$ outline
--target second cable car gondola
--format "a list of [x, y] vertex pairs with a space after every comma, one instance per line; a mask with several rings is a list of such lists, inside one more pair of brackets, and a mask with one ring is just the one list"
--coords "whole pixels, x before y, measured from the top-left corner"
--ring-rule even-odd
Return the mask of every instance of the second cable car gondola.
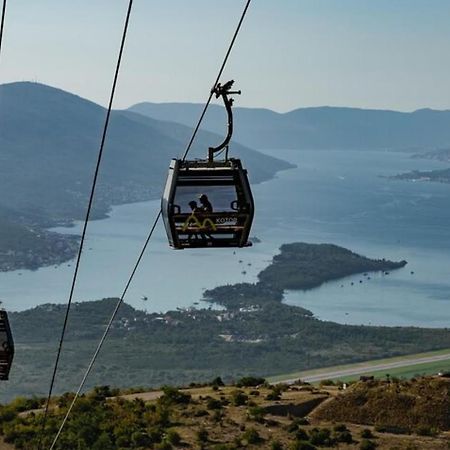
[[[232, 99], [227, 96], [240, 93], [240, 91], [231, 91], [233, 80], [223, 85], [218, 84], [213, 90], [217, 97], [222, 97], [228, 116], [228, 132], [224, 141], [218, 147], [209, 147], [207, 160], [195, 160], [173, 159], [170, 166], [162, 201], [162, 213], [170, 246], [176, 249], [192, 248], [243, 247], [251, 245], [248, 239], [254, 215], [254, 202], [246, 172], [239, 159], [228, 158], [228, 146], [233, 132]], [[214, 155], [224, 151], [224, 160], [215, 160]]]
[[8, 316], [6, 311], [0, 308], [0, 380], [8, 380], [14, 354], [14, 346], [13, 339], [9, 323]]

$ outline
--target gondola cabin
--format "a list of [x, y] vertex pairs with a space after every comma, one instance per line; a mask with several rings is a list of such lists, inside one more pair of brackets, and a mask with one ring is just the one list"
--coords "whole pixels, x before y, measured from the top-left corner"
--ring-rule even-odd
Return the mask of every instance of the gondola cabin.
[[0, 380], [8, 380], [9, 374], [11, 367], [13, 359], [14, 353], [14, 346], [13, 339], [9, 323], [7, 312], [4, 310], [0, 309]]
[[242, 247], [251, 245], [248, 240], [254, 213], [254, 203], [246, 172], [239, 159], [230, 159], [226, 161], [210, 164], [206, 161], [185, 161], [173, 159], [171, 163], [162, 202], [162, 212], [170, 246], [177, 249], [211, 247]]
[[[212, 92], [223, 98], [228, 116], [228, 133], [225, 139], [219, 146], [208, 148], [208, 158], [204, 160], [173, 159], [170, 165], [161, 205], [164, 222], [170, 246], [176, 249], [192, 248], [243, 247], [251, 245], [248, 239], [254, 215], [254, 202], [246, 171], [239, 159], [228, 158], [228, 146], [233, 132], [232, 99], [227, 95], [240, 93], [240, 91], [231, 92], [232, 80], [223, 86], [219, 83]], [[214, 155], [224, 153], [224, 160], [214, 159]]]

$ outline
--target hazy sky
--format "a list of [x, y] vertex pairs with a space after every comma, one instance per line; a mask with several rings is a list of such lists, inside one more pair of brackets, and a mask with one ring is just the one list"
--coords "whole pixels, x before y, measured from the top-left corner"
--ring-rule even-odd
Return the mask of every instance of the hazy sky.
[[[244, 93], [236, 105], [266, 107], [282, 112], [306, 106], [333, 105], [410, 110], [425, 107], [450, 109], [450, 0], [253, 0], [223, 79], [234, 78]], [[140, 101], [179, 101], [204, 102], [242, 10], [245, 0], [135, 0], [115, 106], [126, 107]], [[9, 0], [2, 58], [0, 62], [0, 81], [33, 80], [63, 88], [104, 105], [107, 100], [128, 0]]]

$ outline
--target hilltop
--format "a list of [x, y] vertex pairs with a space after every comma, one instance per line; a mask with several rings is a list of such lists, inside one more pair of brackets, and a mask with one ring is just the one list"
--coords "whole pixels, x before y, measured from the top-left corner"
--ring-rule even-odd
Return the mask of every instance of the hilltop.
[[426, 377], [412, 380], [375, 380], [357, 383], [316, 411], [315, 417], [321, 420], [350, 422], [365, 425], [372, 425], [381, 430], [400, 433], [411, 433], [416, 432], [427, 435], [450, 429], [450, 379]]
[[[235, 107], [235, 137], [239, 142], [254, 148], [278, 149], [276, 148], [299, 149], [406, 150], [414, 151], [432, 147], [436, 148], [450, 146], [450, 130], [448, 126], [450, 119], [450, 110], [442, 110], [422, 109], [408, 113], [396, 111], [324, 106], [322, 107], [301, 108], [285, 113], [278, 113], [268, 109]], [[129, 110], [160, 120], [171, 120], [184, 124], [191, 124], [199, 115], [203, 105], [184, 103], [158, 103], [144, 102], [132, 106]], [[219, 133], [223, 129], [224, 113], [222, 106], [212, 105], [205, 119], [204, 129]]]

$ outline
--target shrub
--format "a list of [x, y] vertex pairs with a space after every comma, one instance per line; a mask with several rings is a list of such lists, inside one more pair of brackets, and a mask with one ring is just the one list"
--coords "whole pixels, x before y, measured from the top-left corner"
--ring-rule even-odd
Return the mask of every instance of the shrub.
[[332, 446], [333, 444], [333, 440], [331, 437], [331, 432], [330, 430], [326, 428], [321, 428], [323, 429], [314, 429], [310, 431], [310, 440], [311, 444], [321, 446]]
[[241, 406], [246, 404], [248, 400], [248, 396], [241, 391], [240, 390], [236, 390], [231, 393], [232, 402], [234, 406]]
[[212, 386], [218, 386], [216, 387], [226, 386], [221, 378], [221, 377], [217, 377], [213, 379], [211, 383]]
[[177, 431], [173, 430], [169, 430], [166, 437], [167, 441], [176, 446], [181, 443], [181, 437]]
[[360, 434], [361, 438], [369, 439], [374, 437], [372, 431], [369, 429], [363, 429]]
[[220, 400], [216, 399], [210, 397], [209, 399], [208, 397], [207, 403], [206, 405], [208, 409], [213, 410], [221, 409], [222, 407], [222, 403]]
[[308, 435], [306, 431], [300, 428], [295, 432], [295, 434], [296, 440], [301, 441], [306, 441], [309, 439]]
[[204, 443], [208, 441], [209, 437], [208, 431], [202, 427], [197, 431], [196, 435], [199, 442]]
[[410, 430], [404, 427], [401, 427], [393, 425], [375, 425], [374, 430], [375, 428], [375, 431], [388, 433], [397, 434], [409, 434]]
[[246, 441], [249, 444], [255, 444], [261, 441], [262, 439], [259, 434], [257, 430], [253, 428], [248, 428], [243, 434], [241, 439]]
[[292, 444], [291, 449], [292, 450], [316, 450], [316, 447], [309, 442], [305, 441], [296, 441]]
[[376, 443], [370, 440], [364, 439], [361, 441], [360, 448], [360, 450], [372, 450], [376, 449]]
[[177, 389], [173, 387], [169, 386], [164, 386], [162, 390], [163, 390], [163, 395], [160, 399], [161, 403], [178, 404], [188, 404], [191, 399], [191, 395], [187, 393], [184, 393]]
[[265, 379], [261, 377], [248, 376], [240, 379], [236, 384], [239, 387], [255, 387], [263, 384], [267, 381]]
[[325, 380], [321, 380], [319, 384], [321, 386], [334, 386], [335, 384], [336, 383], [332, 380], [329, 379]]
[[271, 442], [271, 447], [270, 445], [271, 450], [283, 450], [283, 446], [281, 442], [277, 440]]
[[255, 421], [261, 423], [264, 421], [264, 417], [266, 413], [265, 409], [261, 407], [255, 406], [248, 409], [247, 414], [250, 419]]
[[431, 427], [423, 425], [418, 427], [417, 426], [416, 433], [417, 434], [421, 436], [435, 436], [438, 434], [437, 430]]
[[170, 450], [172, 449], [172, 445], [167, 441], [164, 441], [164, 439], [161, 443], [155, 444], [154, 448], [157, 450]]
[[151, 438], [147, 433], [139, 431], [135, 431], [131, 436], [131, 441], [133, 446], [140, 447], [144, 447], [148, 446], [152, 444], [152, 442]]
[[266, 400], [275, 401], [280, 400], [281, 398], [281, 394], [277, 391], [272, 391], [266, 395]]
[[349, 444], [353, 442], [353, 438], [351, 432], [347, 430], [348, 431], [339, 432], [335, 434], [334, 439], [335, 441], [343, 443], [349, 443]]
[[348, 431], [348, 430], [345, 424], [338, 424], [333, 427], [333, 430], [337, 432], [341, 432]]
[[220, 409], [216, 410], [215, 410], [213, 415], [212, 417], [213, 421], [217, 423], [221, 422], [224, 416], [223, 411]]

